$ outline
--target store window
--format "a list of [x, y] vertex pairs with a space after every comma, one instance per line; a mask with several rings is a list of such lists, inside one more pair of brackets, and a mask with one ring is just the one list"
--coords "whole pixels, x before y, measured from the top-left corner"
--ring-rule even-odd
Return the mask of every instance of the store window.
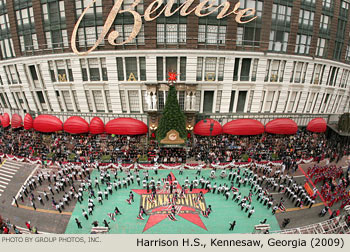
[[68, 47], [68, 36], [66, 27], [65, 6], [63, 0], [58, 1], [46, 0], [41, 0], [42, 6], [42, 11], [44, 22], [44, 29], [47, 46], [47, 48], [59, 48]]
[[0, 0], [0, 40], [1, 58], [4, 59], [15, 57], [13, 42], [11, 36], [11, 31], [9, 19], [7, 11], [6, 0]]
[[[80, 48], [89, 47], [95, 44], [102, 30], [104, 23], [103, 24], [102, 5], [102, 0], [96, 0], [92, 7], [88, 10], [81, 22], [78, 29], [78, 44]], [[82, 13], [91, 2], [90, 0], [75, 0], [76, 20], [79, 18]], [[103, 45], [106, 41], [102, 41], [100, 45]]]
[[106, 63], [106, 62], [105, 58], [89, 58], [87, 59], [81, 59], [80, 61], [82, 73], [83, 81], [102, 81], [100, 80], [107, 81], [108, 79]]
[[23, 1], [23, 3], [17, 2], [14, 3], [15, 15], [16, 13], [17, 26], [18, 38], [19, 36], [21, 50], [22, 52], [27, 51], [32, 51], [37, 50], [39, 49], [35, 27], [33, 7], [32, 6], [32, 1]]

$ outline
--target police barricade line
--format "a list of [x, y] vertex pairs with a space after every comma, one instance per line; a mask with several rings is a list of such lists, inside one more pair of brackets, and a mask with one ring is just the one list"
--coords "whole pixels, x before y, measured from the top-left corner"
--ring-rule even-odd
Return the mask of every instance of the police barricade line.
[[[259, 167], [264, 166], [270, 165], [275, 166], [281, 166], [283, 161], [265, 161], [263, 162], [245, 162], [235, 163], [235, 162], [220, 164], [221, 163], [215, 164], [210, 164], [209, 167], [220, 169], [223, 169], [237, 167], [243, 168], [248, 166], [254, 164]], [[138, 165], [140, 168], [147, 169], [154, 169], [156, 166], [145, 166], [138, 164], [124, 164], [118, 163], [118, 165], [111, 163], [107, 165], [100, 164], [102, 165], [98, 166], [103, 169], [114, 168], [123, 168], [127, 169], [134, 168]], [[38, 159], [34, 160], [29, 158], [20, 158], [12, 155], [4, 154], [0, 154], [0, 157], [5, 157], [11, 161], [13, 160], [23, 162], [28, 162], [32, 164], [41, 164], [44, 162]], [[159, 167], [161, 170], [162, 168], [169, 169], [178, 169], [181, 165], [176, 164], [172, 165], [160, 164]], [[189, 169], [195, 169], [199, 167], [204, 168], [206, 167], [206, 165], [184, 164], [183, 167]], [[306, 164], [314, 161], [313, 157], [308, 159], [301, 159], [296, 161], [297, 164], [305, 163]], [[58, 162], [47, 161], [46, 162], [47, 165], [60, 165], [60, 163]], [[77, 165], [81, 165], [81, 162], [66, 162], [62, 164]], [[91, 167], [96, 168], [97, 164], [90, 163], [86, 165], [91, 168]]]

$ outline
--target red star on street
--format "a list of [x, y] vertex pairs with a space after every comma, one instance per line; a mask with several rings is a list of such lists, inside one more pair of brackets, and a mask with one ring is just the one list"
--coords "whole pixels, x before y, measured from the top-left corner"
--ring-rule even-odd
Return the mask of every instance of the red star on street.
[[[206, 230], [207, 230], [196, 209], [188, 206], [181, 206], [181, 211], [187, 211], [190, 213], [178, 213], [177, 216], [179, 216]], [[168, 217], [168, 216], [167, 212], [166, 214], [154, 214], [150, 215], [146, 224], [143, 231], [144, 232], [152, 227], [156, 225]], [[202, 191], [203, 195], [207, 193], [209, 191], [205, 189], [201, 189], [195, 188], [190, 193], [189, 189], [185, 189], [185, 194], [198, 194]], [[140, 195], [150, 195], [151, 193], [151, 189], [148, 194], [146, 189], [133, 189], [131, 190]], [[169, 210], [169, 206], [161, 206], [150, 210], [153, 212], [165, 211]], [[158, 194], [170, 194], [158, 189], [156, 192]], [[177, 180], [172, 172], [170, 172], [171, 177], [171, 181]], [[176, 189], [181, 190], [183, 190], [179, 182]], [[177, 206], [176, 204], [175, 207]]]

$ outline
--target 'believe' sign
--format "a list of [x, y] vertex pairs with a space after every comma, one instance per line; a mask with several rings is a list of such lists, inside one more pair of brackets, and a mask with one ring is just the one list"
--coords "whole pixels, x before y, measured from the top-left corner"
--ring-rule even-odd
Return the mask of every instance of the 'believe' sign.
[[[143, 16], [133, 9], [139, 4], [140, 0], [135, 0], [129, 9], [121, 10], [121, 6], [124, 0], [117, 0], [111, 10], [103, 27], [102, 31], [94, 45], [87, 51], [83, 52], [78, 52], [76, 45], [76, 40], [78, 28], [87, 11], [92, 7], [96, 0], [93, 0], [86, 8], [79, 18], [74, 28], [71, 39], [71, 46], [74, 53], [78, 55], [86, 55], [95, 50], [104, 39], [113, 24], [118, 13], [130, 13], [134, 19], [134, 23], [132, 31], [128, 38], [124, 41], [120, 43], [114, 43], [120, 34], [116, 31], [112, 31], [108, 36], [108, 41], [110, 44], [115, 46], [130, 43], [137, 36], [141, 29], [142, 23], [142, 16], [145, 21], [152, 21], [158, 18], [163, 12], [165, 17], [170, 17], [180, 10], [180, 15], [185, 17], [194, 12], [196, 16], [201, 17], [209, 16], [214, 13], [218, 13], [217, 19], [222, 19], [232, 14], [236, 15], [235, 19], [237, 23], [247, 23], [257, 18], [255, 15], [255, 9], [251, 8], [239, 9], [240, 3], [238, 1], [229, 13], [230, 5], [228, 1], [224, 2], [218, 6], [214, 6], [215, 0], [205, 0], [201, 2], [196, 6], [189, 10], [190, 6], [193, 4], [194, 0], [187, 0], [174, 10], [172, 8], [174, 4], [174, 0], [169, 0], [167, 4], [160, 10], [164, 0], [155, 0], [148, 6], [144, 12]], [[201, 12], [208, 10], [207, 12], [203, 13]], [[156, 14], [153, 17], [152, 14]], [[247, 18], [244, 20], [241, 18]]]

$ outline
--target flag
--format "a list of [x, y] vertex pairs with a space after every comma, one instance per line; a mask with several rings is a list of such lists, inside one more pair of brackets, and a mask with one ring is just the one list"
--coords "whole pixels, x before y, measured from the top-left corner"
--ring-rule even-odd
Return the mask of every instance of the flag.
[[208, 218], [208, 211], [206, 210], [207, 211], [202, 211], [202, 215], [207, 218]]
[[168, 214], [168, 218], [173, 221], [177, 221], [177, 219], [176, 219], [174, 214], [173, 213], [169, 213], [171, 214]]
[[232, 192], [238, 192], [240, 190], [237, 188], [233, 187], [231, 188]]
[[143, 215], [142, 217], [141, 211], [137, 217], [137, 219], [144, 220]]
[[115, 221], [115, 213], [108, 213], [107, 215], [109, 216], [111, 220]]
[[285, 212], [286, 210], [286, 209], [283, 203], [280, 203], [279, 208], [280, 211]]
[[153, 194], [152, 194], [148, 196], [148, 201], [152, 203], [154, 200]]
[[248, 199], [251, 204], [252, 202], [252, 196], [253, 195], [249, 194]]

